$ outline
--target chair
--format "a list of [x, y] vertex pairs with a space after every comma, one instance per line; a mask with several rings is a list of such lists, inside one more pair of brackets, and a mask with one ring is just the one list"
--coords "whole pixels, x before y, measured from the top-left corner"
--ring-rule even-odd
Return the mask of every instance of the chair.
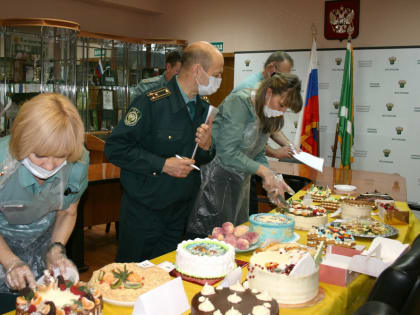
[[[378, 278], [368, 298], [368, 303], [375, 301], [385, 303], [399, 314], [406, 315], [410, 315], [419, 314], [420, 306], [420, 235], [418, 235], [414, 241], [410, 250], [401, 256], [389, 267], [382, 272]], [[363, 305], [355, 314], [361, 315], [367, 313], [357, 313], [367, 306]], [[372, 314], [391, 314], [389, 313], [369, 313]]]

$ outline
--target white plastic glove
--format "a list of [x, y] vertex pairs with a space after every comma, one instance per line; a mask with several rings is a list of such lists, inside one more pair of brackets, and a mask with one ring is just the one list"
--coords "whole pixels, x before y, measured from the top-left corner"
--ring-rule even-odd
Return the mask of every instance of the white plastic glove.
[[284, 177], [280, 174], [276, 174], [278, 175], [274, 175], [274, 185], [272, 186], [270, 191], [266, 189], [267, 191], [267, 195], [270, 201], [271, 202], [279, 207], [283, 207], [288, 205], [283, 203], [283, 201], [278, 198], [278, 196], [280, 196], [284, 198], [284, 193], [287, 192], [292, 195], [296, 193], [291, 188], [291, 187], [287, 185], [283, 178]]
[[21, 290], [28, 286], [34, 290], [36, 286], [35, 279], [33, 274], [31, 270], [23, 261], [19, 259], [15, 259], [8, 264], [6, 272], [6, 283], [9, 288], [13, 290]]
[[54, 268], [59, 268], [61, 274], [64, 275], [66, 274], [66, 269], [73, 269], [76, 274], [78, 275], [78, 271], [76, 266], [75, 265], [71, 260], [67, 258], [64, 245], [63, 245], [59, 243], [52, 244], [52, 245], [47, 252], [46, 257], [46, 265], [47, 269], [52, 270], [56, 269]]

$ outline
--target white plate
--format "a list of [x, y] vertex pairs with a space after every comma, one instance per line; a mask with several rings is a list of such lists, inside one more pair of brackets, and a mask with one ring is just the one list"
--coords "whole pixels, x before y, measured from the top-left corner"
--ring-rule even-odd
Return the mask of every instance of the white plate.
[[135, 304], [135, 302], [131, 302], [123, 301], [114, 300], [106, 298], [103, 295], [103, 299], [106, 303], [118, 306], [133, 307]]
[[334, 188], [339, 191], [350, 192], [356, 190], [357, 188], [356, 186], [348, 185], [334, 185]]
[[294, 238], [291, 240], [287, 242], [296, 242], [300, 239], [300, 235], [298, 233], [294, 232]]
[[260, 244], [259, 243], [258, 241], [256, 244], [251, 245], [248, 249], [244, 250], [237, 249], [235, 246], [235, 252], [238, 253], [243, 253], [247, 252], [252, 251], [258, 248]]

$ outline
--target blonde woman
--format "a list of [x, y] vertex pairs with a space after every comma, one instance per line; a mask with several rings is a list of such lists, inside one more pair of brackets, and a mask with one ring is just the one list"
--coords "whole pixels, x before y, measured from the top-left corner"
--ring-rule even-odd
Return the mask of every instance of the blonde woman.
[[229, 221], [236, 225], [249, 221], [249, 202], [250, 180], [251, 175], [255, 174], [263, 178], [263, 186], [270, 194], [274, 191], [281, 192], [290, 189], [284, 182], [278, 183], [269, 167], [265, 152], [265, 148], [269, 136], [282, 128], [284, 122], [283, 117], [284, 112], [289, 108], [294, 112], [300, 111], [302, 107], [302, 100], [300, 92], [301, 86], [300, 81], [296, 75], [280, 73], [274, 73], [272, 77], [265, 79], [257, 90], [245, 89], [230, 94], [219, 107], [219, 111], [214, 121], [212, 134], [213, 142], [216, 148], [216, 155], [213, 161], [202, 168], [202, 181], [201, 188], [188, 224], [188, 235], [195, 236], [210, 235], [214, 226], [221, 226], [224, 222]]
[[76, 108], [67, 97], [57, 94], [40, 94], [23, 104], [15, 120], [9, 136], [0, 139], [0, 291], [0, 304], [5, 307], [12, 291], [35, 286], [35, 279], [41, 276], [45, 268], [59, 268], [63, 274], [69, 268], [76, 269], [73, 263], [66, 257], [64, 247], [73, 229], [76, 219], [78, 202], [88, 184], [87, 175], [89, 160], [88, 153], [84, 148], [84, 127]]

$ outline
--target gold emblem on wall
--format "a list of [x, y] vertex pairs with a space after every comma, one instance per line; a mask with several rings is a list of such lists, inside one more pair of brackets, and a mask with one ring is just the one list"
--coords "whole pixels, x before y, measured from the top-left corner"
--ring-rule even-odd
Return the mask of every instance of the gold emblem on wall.
[[403, 131], [403, 127], [396, 127], [395, 130], [396, 128], [397, 135], [401, 135], [402, 131]]
[[336, 65], [341, 65], [342, 59], [343, 58], [338, 58], [340, 57], [336, 58], [335, 59]]
[[388, 58], [390, 65], [394, 65], [396, 60], [398, 59], [394, 56], [392, 56]]
[[406, 80], [399, 80], [398, 83], [400, 87], [400, 88], [404, 88], [406, 83]]
[[334, 101], [333, 104], [334, 108], [337, 109], [338, 109], [338, 108], [340, 104], [340, 102], [338, 101]]
[[296, 129], [298, 125], [298, 121], [294, 121], [294, 125], [295, 129]]
[[389, 149], [385, 149], [384, 148], [383, 153], [385, 157], [389, 157], [391, 152], [391, 150]]
[[246, 59], [244, 62], [247, 68], [250, 64], [251, 62], [251, 60], [250, 59]]
[[388, 103], [387, 102], [386, 107], [388, 111], [392, 111], [392, 110], [394, 106], [394, 104], [392, 103]]

